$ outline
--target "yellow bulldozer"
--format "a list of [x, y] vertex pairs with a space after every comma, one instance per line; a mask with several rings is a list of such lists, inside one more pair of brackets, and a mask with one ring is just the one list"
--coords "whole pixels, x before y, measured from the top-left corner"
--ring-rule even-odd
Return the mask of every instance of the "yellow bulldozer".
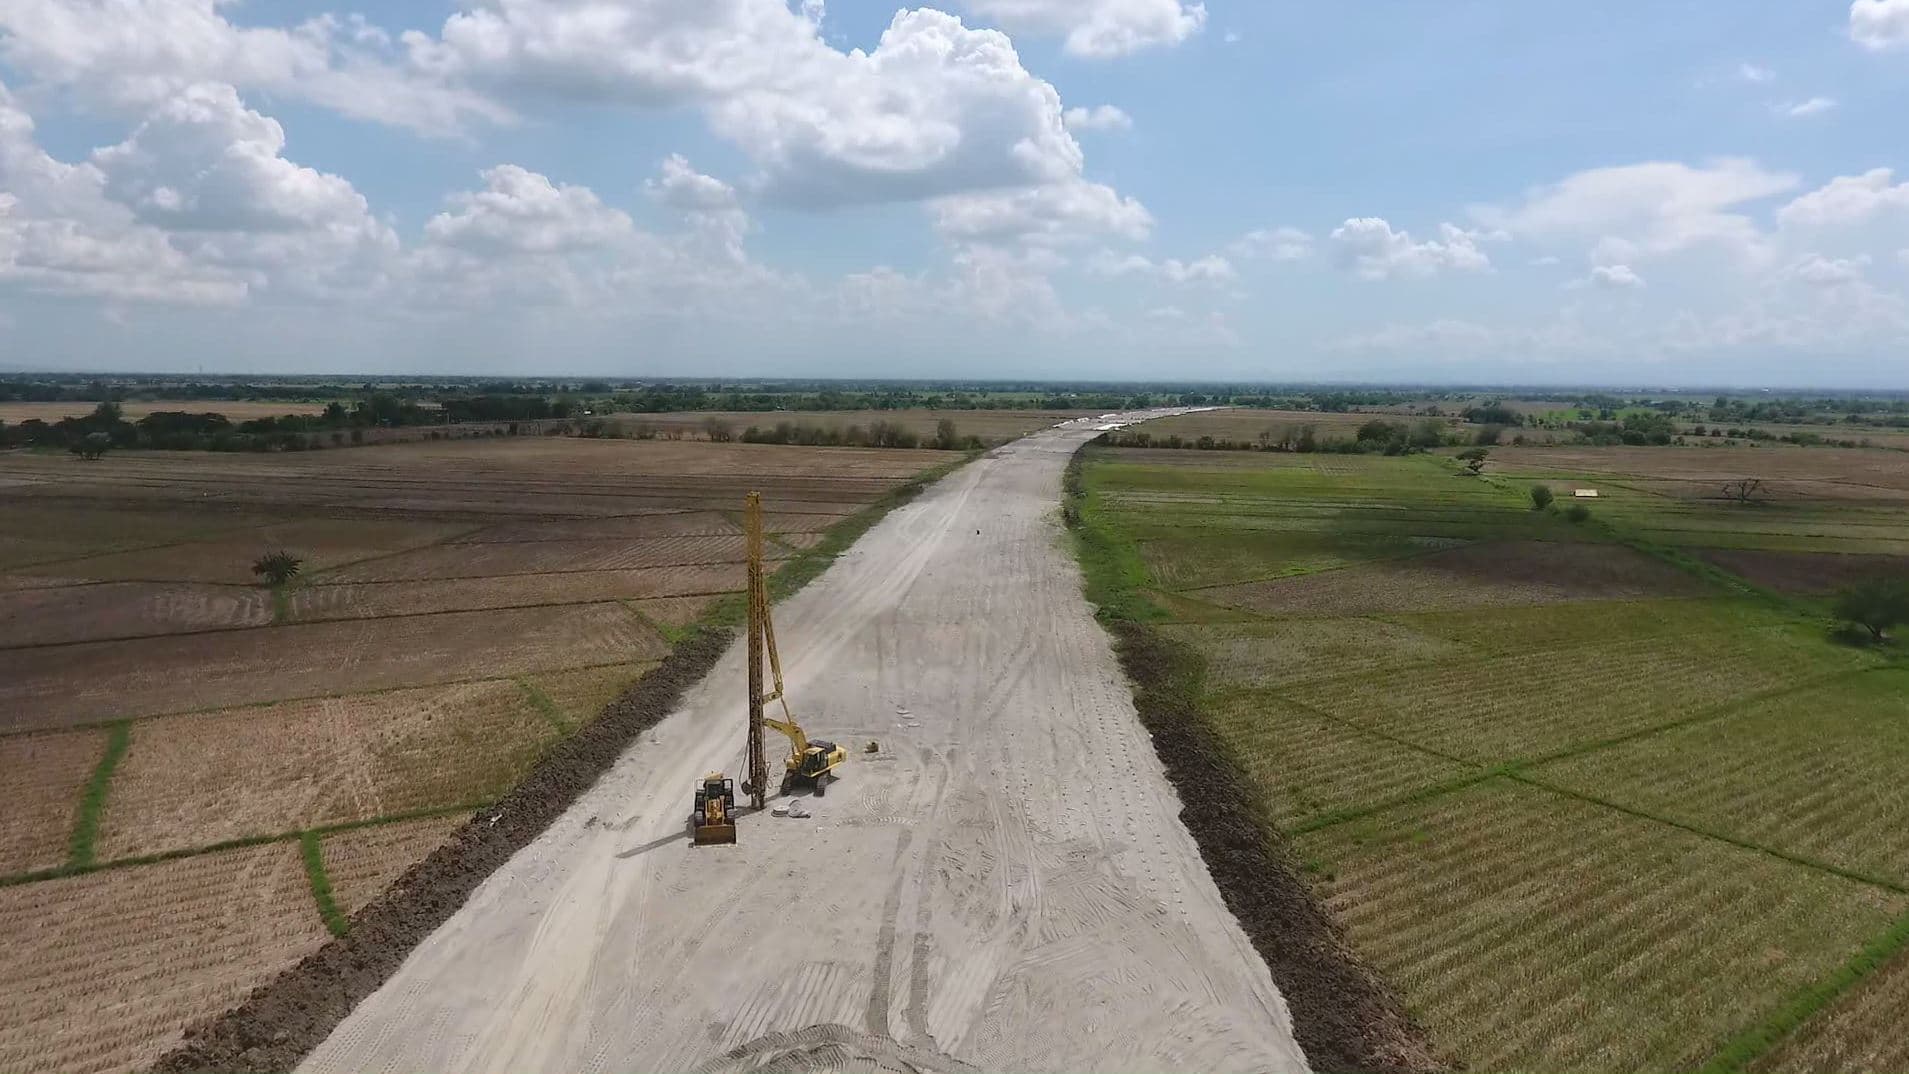
[[733, 781], [721, 772], [707, 774], [695, 791], [695, 803], [691, 818], [693, 843], [698, 846], [734, 844], [737, 840], [737, 831], [734, 819], [735, 798]]

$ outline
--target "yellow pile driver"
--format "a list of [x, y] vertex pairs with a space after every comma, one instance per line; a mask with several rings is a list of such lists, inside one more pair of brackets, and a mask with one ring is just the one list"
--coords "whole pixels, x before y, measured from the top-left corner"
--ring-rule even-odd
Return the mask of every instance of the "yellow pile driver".
[[[812, 785], [818, 797], [824, 794], [827, 783], [836, 778], [835, 769], [847, 761], [847, 751], [833, 742], [808, 738], [787, 704], [770, 610], [763, 556], [764, 534], [759, 493], [748, 494], [745, 515], [747, 537], [749, 717], [748, 726], [748, 767], [742, 789], [758, 810], [766, 803], [768, 770], [763, 740], [763, 727], [778, 731], [790, 739], [791, 751], [785, 759], [780, 788], [784, 794], [799, 782]], [[781, 720], [766, 717], [765, 705], [772, 700], [781, 706]], [[764, 655], [774, 683], [772, 692], [764, 689]]]

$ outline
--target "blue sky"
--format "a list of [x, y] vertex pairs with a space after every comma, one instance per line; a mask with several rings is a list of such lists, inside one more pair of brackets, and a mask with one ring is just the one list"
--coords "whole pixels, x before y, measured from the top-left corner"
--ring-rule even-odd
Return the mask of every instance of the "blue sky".
[[1909, 0], [1683, 0], [1581, 4], [1132, 0], [946, 0], [943, 9], [836, 0], [408, 0], [355, 9], [303, 0], [3, 0], [0, 10], [0, 368], [665, 375], [959, 376], [1909, 387], [1909, 175], [1901, 120], [1909, 97]]

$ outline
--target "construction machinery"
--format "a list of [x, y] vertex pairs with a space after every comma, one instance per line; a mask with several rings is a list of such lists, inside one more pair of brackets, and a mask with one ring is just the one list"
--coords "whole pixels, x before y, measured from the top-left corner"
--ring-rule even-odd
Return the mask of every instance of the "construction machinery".
[[[827, 783], [835, 778], [835, 769], [847, 761], [847, 751], [833, 742], [808, 738], [793, 714], [784, 695], [784, 687], [771, 616], [763, 556], [764, 537], [760, 493], [751, 492], [746, 501], [749, 702], [747, 767], [743, 789], [757, 810], [764, 806], [767, 796], [768, 764], [763, 740], [765, 727], [778, 731], [790, 739], [791, 751], [784, 760], [780, 786], [783, 794], [799, 783], [811, 785], [818, 797], [824, 794]], [[780, 705], [782, 719], [767, 718], [764, 707], [772, 701]], [[764, 690], [765, 654], [774, 690]]]
[[733, 781], [720, 772], [707, 774], [696, 789], [694, 810], [691, 817], [693, 843], [698, 846], [733, 844], [737, 842], [737, 831], [734, 819], [735, 798]]

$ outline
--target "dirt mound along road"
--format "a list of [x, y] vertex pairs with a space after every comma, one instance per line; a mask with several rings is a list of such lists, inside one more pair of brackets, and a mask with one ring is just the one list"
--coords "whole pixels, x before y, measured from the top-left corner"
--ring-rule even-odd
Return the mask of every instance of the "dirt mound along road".
[[843, 742], [880, 741], [880, 754], [855, 753], [842, 780], [801, 819], [745, 815], [738, 847], [694, 850], [684, 837], [689, 788], [706, 770], [740, 770], [743, 663], [739, 646], [560, 819], [492, 876], [305, 1060], [304, 1072], [417, 1069], [456, 1071], [826, 1067], [839, 1062], [952, 1070], [1305, 1070], [1282, 997], [1206, 871], [1101, 629], [1090, 616], [1059, 525], [1060, 474], [1092, 424], [1024, 439], [968, 466], [883, 521], [817, 581], [777, 610], [789, 694], [809, 729]]

